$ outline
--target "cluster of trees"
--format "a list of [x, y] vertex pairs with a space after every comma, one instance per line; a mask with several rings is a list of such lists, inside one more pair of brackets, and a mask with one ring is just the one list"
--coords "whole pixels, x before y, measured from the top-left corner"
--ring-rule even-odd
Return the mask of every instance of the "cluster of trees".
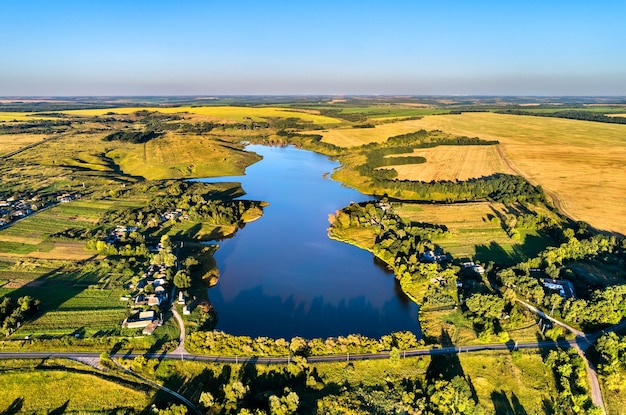
[[626, 285], [617, 285], [594, 291], [589, 300], [583, 299], [569, 299], [564, 302], [560, 311], [564, 319], [569, 322], [579, 325], [584, 328], [597, 328], [601, 326], [616, 324], [626, 317]]
[[445, 135], [442, 135], [440, 131], [433, 131], [429, 132], [423, 129], [416, 132], [408, 133], [390, 137], [387, 139], [386, 144], [391, 145], [410, 145], [416, 148], [425, 148], [434, 147], [440, 145], [454, 145], [458, 146], [481, 145], [495, 145], [500, 143], [496, 140], [484, 140], [477, 137], [469, 137], [463, 136], [453, 137]]
[[550, 117], [571, 119], [589, 121], [601, 122], [605, 123], [626, 124], [626, 117], [612, 117], [599, 113], [590, 111], [578, 110], [567, 110], [551, 112], [535, 112], [512, 109], [507, 109], [509, 110], [496, 111], [497, 113], [519, 115]]
[[598, 365], [598, 369], [606, 387], [611, 391], [619, 393], [626, 391], [626, 336], [621, 336], [612, 332], [604, 335], [598, 339], [595, 346], [602, 359], [601, 364]]
[[414, 200], [443, 201], [449, 203], [453, 202], [487, 200], [506, 203], [522, 202], [537, 203], [545, 202], [546, 198], [541, 186], [534, 186], [520, 176], [498, 173], [492, 175], [465, 181], [449, 181], [427, 182], [404, 180], [392, 180], [384, 175], [375, 173], [373, 177], [373, 186], [384, 189], [390, 194], [399, 195], [403, 192], [411, 192]]
[[575, 349], [568, 349], [567, 351], [561, 350], [554, 350], [550, 351], [545, 361], [546, 365], [553, 370], [557, 385], [558, 394], [555, 399], [554, 406], [554, 413], [558, 415], [583, 414], [592, 415], [599, 415], [603, 414], [602, 409], [594, 406], [590, 396], [587, 384], [587, 378], [585, 362]]
[[[363, 176], [367, 176], [372, 177], [377, 176], [378, 169], [381, 167], [396, 165], [413, 164], [417, 164], [426, 163], [426, 158], [419, 156], [405, 156], [387, 157], [391, 155], [411, 153], [413, 151], [413, 147], [407, 146], [400, 146], [398, 147], [388, 147], [378, 148], [371, 150], [366, 153], [366, 163], [358, 167], [358, 172]], [[385, 173], [387, 177], [392, 178], [396, 177], [397, 173], [395, 169], [393, 174]]]
[[62, 120], [32, 120], [16, 123], [0, 123], [0, 134], [19, 134], [23, 133], [40, 134], [47, 134], [66, 129], [63, 127], [70, 127], [73, 121], [60, 119]]
[[264, 337], [252, 338], [248, 336], [234, 336], [218, 331], [197, 331], [189, 335], [186, 344], [188, 350], [193, 352], [217, 355], [268, 356], [308, 356], [342, 354], [375, 353], [394, 349], [403, 350], [414, 349], [424, 343], [418, 340], [414, 333], [408, 331], [396, 332], [383, 336], [378, 340], [355, 334], [324, 339], [319, 338], [311, 339], [305, 339], [297, 336], [288, 341], [282, 338], [274, 339]]
[[127, 142], [135, 144], [145, 143], [161, 135], [161, 134], [153, 130], [148, 130], [144, 131], [118, 131], [108, 135], [103, 138], [104, 141], [118, 141]]
[[86, 249], [91, 250], [96, 250], [100, 255], [110, 256], [141, 257], [147, 257], [151, 255], [145, 244], [122, 244], [124, 245], [109, 243], [99, 239], [89, 239], [86, 244]]
[[25, 296], [18, 298], [16, 302], [12, 298], [5, 296], [0, 303], [0, 324], [2, 328], [2, 331], [7, 337], [20, 327], [21, 323], [36, 312], [40, 303], [39, 301], [29, 296]]
[[503, 227], [511, 239], [518, 240], [521, 238], [520, 229], [537, 231], [540, 230], [546, 230], [553, 229], [558, 223], [552, 218], [542, 214], [534, 213], [524, 213], [516, 215], [510, 214], [503, 215], [502, 220]]
[[333, 109], [327, 108], [325, 109], [319, 109], [320, 115], [326, 116], [328, 117], [342, 119], [351, 122], [363, 122], [368, 120], [367, 115], [363, 113], [357, 112], [348, 112], [350, 113], [343, 112], [343, 109]]
[[261, 209], [262, 203], [257, 201], [237, 200], [227, 200], [215, 199], [211, 197], [210, 191], [190, 188], [191, 184], [184, 182], [174, 182], [163, 192], [151, 198], [145, 207], [139, 208], [119, 209], [108, 211], [102, 216], [98, 223], [99, 227], [103, 230], [100, 234], [93, 236], [102, 236], [103, 231], [111, 226], [124, 225], [135, 225], [147, 228], [158, 227], [162, 221], [162, 216], [165, 212], [178, 210], [179, 218], [188, 217], [188, 220], [207, 223], [215, 225], [231, 225], [240, 223], [244, 213], [251, 209]]
[[174, 130], [179, 133], [188, 134], [199, 134], [208, 133], [216, 129], [225, 129], [250, 130], [255, 130], [269, 128], [270, 124], [266, 122], [252, 121], [245, 123], [220, 123], [208, 122], [194, 122], [172, 123], [171, 125], [175, 127]]

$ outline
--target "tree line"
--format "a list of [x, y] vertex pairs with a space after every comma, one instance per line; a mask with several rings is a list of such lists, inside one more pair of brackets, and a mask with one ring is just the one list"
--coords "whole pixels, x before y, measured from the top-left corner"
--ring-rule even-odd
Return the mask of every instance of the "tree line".
[[464, 181], [448, 181], [428, 182], [404, 180], [394, 180], [377, 170], [373, 173], [372, 182], [375, 187], [384, 189], [391, 195], [400, 195], [404, 192], [411, 192], [414, 200], [440, 201], [450, 203], [455, 202], [488, 200], [505, 203], [523, 202], [536, 203], [546, 203], [546, 198], [541, 186], [534, 186], [522, 177], [508, 174], [500, 173]]
[[597, 340], [595, 347], [600, 356], [600, 363], [598, 366], [599, 372], [607, 389], [615, 393], [621, 393], [626, 392], [626, 336], [617, 334], [612, 332], [604, 335]]
[[579, 120], [607, 123], [618, 124], [626, 124], [626, 117], [617, 116], [615, 117], [611, 117], [604, 114], [590, 111], [578, 110], [567, 110], [551, 112], [536, 112], [513, 109], [509, 109], [507, 110], [495, 111], [496, 113], [507, 114], [532, 116], [549, 117], [561, 118]]

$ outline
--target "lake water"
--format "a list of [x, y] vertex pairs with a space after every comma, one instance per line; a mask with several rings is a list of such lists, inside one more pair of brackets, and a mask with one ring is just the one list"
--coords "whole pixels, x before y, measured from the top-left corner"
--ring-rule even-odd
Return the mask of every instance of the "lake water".
[[371, 200], [371, 196], [364, 195], [326, 177], [339, 164], [319, 154], [290, 147], [274, 147], [251, 145], [246, 148], [263, 156], [263, 160], [247, 168], [245, 176], [202, 179], [206, 182], [240, 181], [246, 193], [244, 199], [265, 201], [269, 203], [260, 219], [246, 225], [231, 238], [221, 241], [215, 256], [220, 273], [219, 283], [208, 292], [218, 316], [217, 328], [230, 334], [290, 338], [298, 335], [307, 338], [336, 336], [358, 333], [371, 337], [379, 337], [392, 331], [409, 330], [419, 335], [418, 307], [401, 292], [392, 273], [376, 261], [372, 254], [350, 245], [332, 240], [327, 235], [328, 215], [352, 202]]

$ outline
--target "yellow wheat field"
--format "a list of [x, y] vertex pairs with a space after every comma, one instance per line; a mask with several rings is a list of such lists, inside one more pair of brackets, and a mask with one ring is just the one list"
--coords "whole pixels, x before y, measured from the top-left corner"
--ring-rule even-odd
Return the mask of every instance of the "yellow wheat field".
[[422, 164], [391, 166], [398, 172], [398, 179], [403, 180], [433, 181], [448, 180], [464, 180], [486, 176], [496, 173], [514, 173], [506, 164], [495, 146], [440, 146], [435, 148], [423, 149], [416, 149], [411, 155], [425, 157], [427, 162]]
[[20, 149], [31, 144], [39, 142], [44, 139], [50, 137], [48, 135], [38, 134], [2, 134], [0, 137], [0, 156]]
[[149, 111], [157, 111], [165, 114], [186, 113], [209, 120], [241, 122], [249, 120], [262, 121], [269, 117], [293, 118], [299, 118], [306, 121], [321, 125], [335, 125], [341, 123], [341, 120], [320, 115], [314, 111], [294, 110], [282, 108], [270, 107], [259, 108], [253, 107], [217, 106], [196, 107], [187, 106], [183, 107], [142, 107], [103, 109], [77, 110], [63, 111], [63, 113], [80, 116], [101, 116], [108, 113], [123, 114], [129, 114], [138, 111], [146, 110]]
[[323, 136], [322, 141], [342, 147], [351, 147], [374, 142], [381, 142], [386, 141], [389, 137], [393, 136], [417, 131], [415, 124], [415, 120], [410, 121], [404, 121], [375, 125], [375, 128], [343, 128], [331, 129], [323, 131], [310, 131], [307, 133], [315, 134], [319, 134]]
[[422, 128], [429, 130], [437, 129], [456, 135], [477, 136], [484, 139], [496, 139], [500, 141], [500, 147], [511, 168], [534, 183], [542, 185], [551, 195], [562, 211], [577, 220], [584, 220], [599, 229], [626, 234], [626, 146], [626, 125], [613, 124], [553, 118], [482, 113], [465, 113], [461, 115], [427, 116], [420, 120], [410, 121], [416, 131]]

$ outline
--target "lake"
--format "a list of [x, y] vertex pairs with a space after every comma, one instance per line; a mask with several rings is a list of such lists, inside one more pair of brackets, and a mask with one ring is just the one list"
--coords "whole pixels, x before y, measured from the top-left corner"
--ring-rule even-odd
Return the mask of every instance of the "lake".
[[218, 316], [217, 329], [231, 334], [290, 339], [295, 336], [324, 338], [357, 333], [376, 338], [393, 331], [408, 330], [421, 335], [417, 317], [418, 307], [402, 293], [393, 275], [368, 252], [350, 245], [332, 240], [327, 235], [328, 215], [352, 202], [360, 202], [373, 199], [328, 178], [330, 173], [340, 165], [319, 154], [290, 147], [275, 147], [251, 145], [246, 148], [263, 156], [263, 160], [247, 168], [245, 176], [201, 179], [206, 182], [240, 182], [247, 194], [242, 199], [265, 201], [269, 203], [260, 219], [247, 224], [232, 237], [221, 241], [215, 256], [220, 273], [219, 283], [208, 292]]

